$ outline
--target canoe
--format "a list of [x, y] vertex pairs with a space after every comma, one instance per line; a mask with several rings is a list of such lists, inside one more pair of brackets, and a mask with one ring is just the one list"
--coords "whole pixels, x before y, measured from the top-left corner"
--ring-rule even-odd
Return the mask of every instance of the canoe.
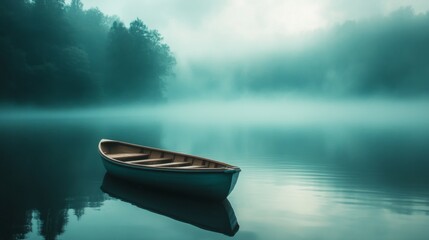
[[228, 236], [234, 236], [239, 228], [236, 216], [231, 205], [227, 199], [220, 201], [202, 201], [201, 198], [197, 198], [190, 196], [184, 196], [163, 191], [157, 191], [153, 189], [149, 189], [144, 186], [117, 178], [107, 173], [104, 178], [102, 183], [101, 190], [109, 195], [109, 196], [131, 204], [145, 210], [171, 218], [184, 223], [190, 224], [199, 228], [210, 231], [224, 234]]
[[209, 159], [191, 155], [170, 151], [112, 140], [102, 139], [99, 144], [99, 151], [104, 165], [108, 173], [118, 177], [142, 184], [152, 188], [201, 197], [218, 200], [223, 200], [231, 193], [238, 179], [240, 168], [224, 163]]

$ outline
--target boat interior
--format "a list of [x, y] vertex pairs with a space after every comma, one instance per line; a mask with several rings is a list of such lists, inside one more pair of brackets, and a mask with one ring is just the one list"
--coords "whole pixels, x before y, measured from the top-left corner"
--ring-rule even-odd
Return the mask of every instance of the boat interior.
[[150, 167], [172, 168], [187, 169], [206, 169], [227, 168], [228, 166], [222, 163], [200, 158], [193, 156], [155, 149], [136, 146], [123, 144], [115, 142], [105, 142], [101, 144], [101, 151], [109, 158], [129, 164], [136, 165], [142, 165]]

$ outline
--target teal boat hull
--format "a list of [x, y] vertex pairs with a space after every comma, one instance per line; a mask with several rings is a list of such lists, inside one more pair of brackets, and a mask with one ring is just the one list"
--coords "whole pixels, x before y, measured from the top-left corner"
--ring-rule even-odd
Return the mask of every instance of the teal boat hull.
[[108, 173], [114, 176], [160, 190], [172, 192], [217, 200], [223, 200], [231, 193], [238, 179], [239, 171], [232, 170], [216, 171], [181, 171], [152, 169], [143, 167], [120, 164], [102, 156], [102, 161]]

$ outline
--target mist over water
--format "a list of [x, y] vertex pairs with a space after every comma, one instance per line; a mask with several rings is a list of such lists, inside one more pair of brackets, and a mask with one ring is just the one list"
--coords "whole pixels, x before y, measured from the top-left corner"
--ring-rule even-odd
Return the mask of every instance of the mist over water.
[[202, 125], [204, 126], [219, 123], [234, 125], [272, 125], [283, 126], [334, 125], [364, 125], [381, 127], [404, 126], [425, 127], [429, 121], [429, 112], [425, 110], [429, 108], [429, 99], [400, 100], [396, 99], [341, 99], [319, 99], [306, 97], [302, 98], [293, 97], [259, 98], [255, 97], [230, 100], [217, 100], [179, 101], [155, 105], [141, 105], [131, 104], [106, 107], [63, 109], [48, 109], [44, 110], [28, 108], [3, 110], [1, 121], [41, 119], [74, 119], [78, 120], [102, 118], [119, 121], [124, 118], [158, 121], [160, 119], [165, 122]]

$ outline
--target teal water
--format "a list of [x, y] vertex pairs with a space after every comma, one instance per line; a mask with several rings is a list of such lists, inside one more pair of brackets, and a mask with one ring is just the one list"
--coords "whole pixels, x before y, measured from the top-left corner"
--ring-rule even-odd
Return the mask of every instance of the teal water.
[[[88, 117], [64, 118], [4, 119], [0, 121], [1, 146], [0, 181], [2, 193], [0, 200], [0, 239], [247, 239], [429, 239], [429, 125], [395, 124], [391, 125], [358, 123], [348, 124], [275, 124], [265, 123], [243, 124], [212, 121], [208, 124], [156, 120], [152, 121], [139, 117], [124, 118], [112, 116], [107, 118]], [[235, 189], [228, 198], [228, 215], [213, 213], [225, 211], [223, 206], [188, 204], [178, 201], [177, 209], [164, 201], [175, 196], [162, 197], [144, 194], [133, 194], [129, 191], [112, 193], [102, 190], [105, 172], [97, 151], [97, 143], [102, 138], [109, 138], [198, 155], [230, 163], [241, 167], [242, 171]], [[218, 226], [235, 220], [239, 226], [238, 231], [202, 227], [207, 221]], [[192, 212], [192, 208], [201, 210]]]

